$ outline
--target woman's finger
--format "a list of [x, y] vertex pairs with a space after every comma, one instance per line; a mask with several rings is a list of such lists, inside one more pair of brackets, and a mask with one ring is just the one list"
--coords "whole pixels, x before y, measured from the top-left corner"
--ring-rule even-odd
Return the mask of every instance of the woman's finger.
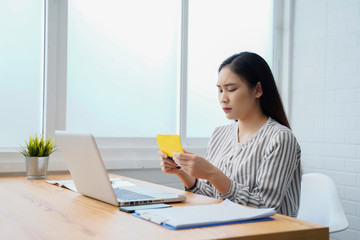
[[160, 151], [157, 152], [158, 156], [159, 156], [163, 158], [167, 158], [168, 157], [167, 154]]
[[172, 159], [166, 158], [167, 159], [163, 159], [164, 165], [165, 163], [167, 167], [168, 166], [173, 167], [173, 168], [177, 166], [177, 165]]

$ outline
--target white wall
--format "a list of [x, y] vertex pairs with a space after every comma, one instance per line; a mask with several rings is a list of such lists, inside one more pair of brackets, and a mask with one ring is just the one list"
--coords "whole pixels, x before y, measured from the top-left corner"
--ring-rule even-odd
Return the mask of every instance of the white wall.
[[294, 19], [293, 66], [291, 100], [291, 111], [292, 127], [302, 148], [302, 159], [304, 172], [322, 172], [332, 177], [336, 184], [350, 225], [348, 229], [340, 233], [331, 234], [331, 239], [342, 239], [351, 240], [360, 239], [360, 0], [296, 0], [294, 8]]

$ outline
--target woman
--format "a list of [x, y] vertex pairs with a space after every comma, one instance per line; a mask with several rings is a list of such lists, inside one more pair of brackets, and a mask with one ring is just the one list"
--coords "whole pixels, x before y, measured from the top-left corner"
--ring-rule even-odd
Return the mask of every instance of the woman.
[[[205, 158], [190, 152], [180, 153], [174, 153], [174, 161], [168, 158], [166, 154], [159, 152], [161, 159], [161, 168], [163, 172], [177, 175], [183, 182], [186, 190], [192, 192], [221, 199], [227, 199], [241, 204], [259, 208], [273, 207], [281, 214], [296, 217], [298, 212], [300, 194], [301, 172], [300, 160], [301, 156], [300, 148], [295, 137], [291, 131], [271, 70], [265, 60], [255, 53], [243, 52], [227, 58], [220, 66], [217, 86], [219, 91], [218, 95], [219, 101], [228, 119], [236, 120], [233, 124], [217, 127], [211, 137]], [[181, 168], [177, 169], [178, 164]]]

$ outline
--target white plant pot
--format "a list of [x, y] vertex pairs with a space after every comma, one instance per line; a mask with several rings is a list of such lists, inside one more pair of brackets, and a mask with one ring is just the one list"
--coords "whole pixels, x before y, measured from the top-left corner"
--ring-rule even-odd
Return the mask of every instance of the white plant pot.
[[27, 178], [30, 179], [42, 179], [46, 178], [48, 166], [49, 158], [49, 156], [45, 157], [25, 157], [26, 164], [26, 168]]

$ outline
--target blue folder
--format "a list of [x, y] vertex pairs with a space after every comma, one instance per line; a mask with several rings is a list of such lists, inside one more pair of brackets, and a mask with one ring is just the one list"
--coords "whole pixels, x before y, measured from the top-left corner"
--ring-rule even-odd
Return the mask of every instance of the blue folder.
[[264, 221], [273, 220], [272, 216], [277, 213], [274, 208], [262, 208], [260, 209], [244, 207], [227, 199], [218, 204], [188, 206], [184, 206], [169, 208], [142, 210], [137, 210], [132, 214], [135, 216], [173, 230], [185, 229], [203, 227], [204, 227], [242, 223]]
[[250, 220], [237, 221], [227, 222], [223, 222], [211, 224], [206, 224], [196, 225], [181, 227], [175, 227], [171, 225], [164, 223], [151, 221], [151, 220], [143, 218], [138, 213], [134, 213], [131, 215], [138, 217], [142, 219], [159, 225], [171, 230], [179, 230], [197, 228], [208, 227], [224, 225], [238, 224], [243, 223], [257, 222], [266, 221], [270, 221], [275, 219], [271, 217], [269, 217], [256, 219]]

